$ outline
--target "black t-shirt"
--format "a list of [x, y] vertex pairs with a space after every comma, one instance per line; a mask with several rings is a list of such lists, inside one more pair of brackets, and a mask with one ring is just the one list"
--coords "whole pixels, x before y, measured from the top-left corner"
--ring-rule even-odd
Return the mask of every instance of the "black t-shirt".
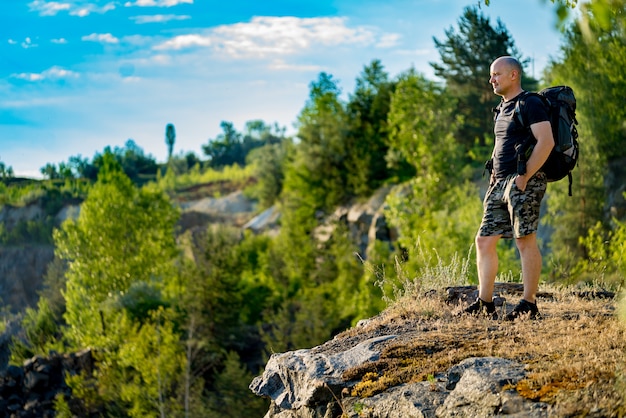
[[524, 127], [515, 119], [515, 107], [518, 100], [524, 93], [522, 93], [511, 100], [502, 102], [496, 115], [494, 127], [495, 141], [493, 157], [493, 168], [496, 179], [501, 179], [517, 172], [517, 163], [515, 146], [524, 142], [531, 134], [528, 126], [536, 123], [550, 120], [546, 107], [539, 97], [530, 95], [524, 99], [525, 103], [521, 109], [523, 114], [524, 121], [528, 127]]

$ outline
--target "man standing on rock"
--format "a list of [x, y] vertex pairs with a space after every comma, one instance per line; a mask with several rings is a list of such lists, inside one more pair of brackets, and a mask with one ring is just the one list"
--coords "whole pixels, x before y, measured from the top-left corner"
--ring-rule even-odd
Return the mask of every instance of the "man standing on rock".
[[[540, 170], [554, 146], [554, 140], [547, 110], [540, 98], [530, 95], [525, 97], [521, 86], [522, 68], [518, 60], [508, 55], [497, 59], [491, 64], [489, 81], [495, 94], [503, 98], [496, 110], [494, 129], [495, 141], [492, 158], [488, 164], [490, 175], [490, 185], [485, 197], [483, 218], [475, 240], [477, 255], [477, 267], [479, 282], [479, 294], [475, 302], [465, 309], [464, 313], [477, 314], [484, 313], [494, 319], [498, 317], [493, 300], [494, 285], [498, 269], [497, 243], [501, 238], [514, 238], [520, 254], [524, 290], [522, 299], [512, 312], [505, 316], [507, 320], [513, 320], [521, 316], [528, 316], [534, 319], [540, 315], [535, 301], [542, 265], [542, 259], [536, 236], [539, 220], [540, 205], [547, 186], [545, 174]], [[535, 137], [536, 143], [525, 163], [526, 168], [518, 167], [518, 150], [523, 143], [528, 143], [529, 135]], [[523, 116], [531, 130], [516, 122], [515, 105], [522, 97], [524, 101]]]

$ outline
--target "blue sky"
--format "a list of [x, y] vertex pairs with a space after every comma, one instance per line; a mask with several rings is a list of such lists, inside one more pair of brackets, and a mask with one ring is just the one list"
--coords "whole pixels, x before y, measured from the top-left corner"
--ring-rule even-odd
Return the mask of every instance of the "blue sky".
[[[201, 155], [201, 145], [221, 133], [220, 121], [230, 121], [241, 132], [246, 121], [260, 119], [271, 125], [276, 122], [293, 134], [293, 124], [308, 98], [309, 85], [323, 71], [334, 75], [346, 97], [354, 90], [354, 80], [373, 59], [379, 59], [392, 78], [412, 67], [434, 80], [430, 63], [440, 59], [432, 38], [445, 40], [444, 30], [455, 27], [466, 6], [480, 4], [477, 0], [169, 0], [2, 0], [0, 7], [0, 161], [13, 168], [16, 175], [38, 177], [44, 164], [64, 162], [76, 154], [90, 159], [107, 146], [122, 147], [129, 138], [160, 162], [166, 160], [165, 127], [170, 122], [176, 126], [175, 153], [191, 151]], [[488, 8], [480, 1], [482, 13], [495, 25], [498, 17], [511, 33], [523, 55], [534, 59], [534, 73], [537, 78], [550, 57], [558, 57], [561, 36], [555, 28], [554, 4], [546, 0], [492, 0]]]

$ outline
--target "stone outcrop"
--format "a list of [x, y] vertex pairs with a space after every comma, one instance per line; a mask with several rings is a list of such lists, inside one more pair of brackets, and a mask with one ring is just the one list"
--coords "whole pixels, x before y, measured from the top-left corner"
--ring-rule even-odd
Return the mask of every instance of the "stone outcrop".
[[265, 418], [328, 418], [342, 416], [353, 418], [362, 417], [379, 418], [440, 417], [484, 417], [498, 415], [533, 417], [548, 417], [548, 409], [546, 404], [521, 398], [514, 390], [507, 390], [507, 385], [516, 383], [525, 377], [526, 373], [523, 365], [517, 362], [500, 358], [469, 358], [452, 367], [444, 374], [433, 377], [432, 381], [403, 384], [368, 398], [359, 398], [346, 396], [355, 382], [342, 380], [343, 373], [356, 365], [377, 360], [385, 343], [398, 337], [394, 335], [385, 335], [356, 343], [344, 345], [335, 341], [310, 349], [272, 355], [262, 376], [256, 377], [249, 387], [257, 395], [271, 398], [271, 406]]
[[357, 245], [360, 254], [362, 258], [367, 258], [367, 250], [370, 243], [376, 240], [386, 242], [391, 245], [398, 238], [396, 230], [388, 225], [384, 214], [385, 204], [385, 200], [387, 196], [391, 191], [393, 187], [387, 186], [376, 191], [371, 198], [364, 202], [338, 207], [331, 215], [325, 218], [323, 223], [315, 229], [314, 233], [319, 242], [326, 242], [331, 238], [339, 223], [347, 227], [352, 241]]
[[0, 246], [0, 302], [5, 308], [9, 308], [13, 312], [20, 312], [26, 308], [35, 306], [39, 297], [38, 292], [41, 288], [49, 263], [54, 259], [54, 247], [50, 245], [20, 245], [22, 246], [6, 247]]
[[220, 223], [241, 226], [253, 218], [256, 207], [255, 202], [244, 196], [243, 192], [239, 191], [234, 191], [222, 197], [205, 197], [178, 203], [181, 210], [181, 217], [179, 224], [183, 230], [205, 226], [209, 224]]
[[[262, 375], [255, 378], [249, 388], [259, 396], [270, 398], [271, 404], [265, 418], [354, 418], [469, 417], [507, 416], [520, 417], [549, 417], [555, 411], [546, 403], [522, 397], [516, 389], [517, 383], [528, 378], [527, 366], [518, 361], [499, 357], [471, 356], [450, 364], [447, 369], [423, 381], [391, 384], [383, 392], [375, 391], [373, 396], [353, 396], [358, 385], [363, 385], [363, 377], [368, 370], [376, 370], [399, 347], [407, 347], [420, 339], [428, 341], [428, 332], [439, 327], [430, 323], [417, 324], [407, 317], [396, 322], [381, 321], [378, 317], [360, 321], [354, 328], [317, 347], [272, 355], [269, 360]], [[459, 306], [475, 299], [478, 293], [475, 286], [448, 287], [440, 296], [451, 306]], [[496, 304], [503, 309], [508, 308], [505, 296], [520, 297], [523, 287], [518, 283], [496, 283], [495, 291]], [[612, 299], [616, 294], [609, 292], [572, 292], [574, 296], [584, 299]], [[547, 292], [539, 292], [538, 297], [545, 301], [552, 300], [554, 296]], [[449, 341], [451, 350], [455, 351], [455, 343]]]
[[93, 370], [94, 364], [92, 353], [89, 349], [73, 354], [53, 354], [46, 358], [37, 356], [25, 362], [22, 367], [10, 366], [0, 374], [0, 416], [16, 418], [37, 418], [54, 416], [54, 401], [57, 396], [62, 395], [68, 400], [72, 392], [65, 382], [65, 375], [76, 375], [83, 372], [90, 376]]

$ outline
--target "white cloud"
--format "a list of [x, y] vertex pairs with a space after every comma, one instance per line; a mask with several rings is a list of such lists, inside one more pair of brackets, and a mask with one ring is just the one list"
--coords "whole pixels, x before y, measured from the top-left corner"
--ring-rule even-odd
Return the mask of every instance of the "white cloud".
[[257, 57], [294, 54], [315, 44], [319, 44], [327, 46], [358, 43], [367, 44], [374, 42], [374, 33], [364, 28], [353, 29], [346, 26], [344, 18], [307, 18], [303, 19], [294, 17], [254, 17], [250, 23], [241, 23], [215, 28], [214, 33], [219, 39], [219, 49], [231, 57]]
[[177, 50], [185, 48], [213, 46], [215, 50], [233, 58], [242, 58], [275, 56], [296, 54], [314, 46], [365, 45], [377, 45], [381, 47], [388, 47], [396, 44], [399, 38], [398, 34], [384, 34], [380, 35], [373, 30], [363, 27], [352, 28], [346, 25], [347, 19], [338, 17], [318, 18], [274, 17], [254, 17], [250, 22], [219, 26], [206, 34], [190, 34], [177, 36], [155, 47], [158, 50]]
[[39, 0], [35, 0], [28, 4], [29, 10], [32, 11], [38, 12], [40, 16], [54, 16], [63, 11], [67, 11], [71, 16], [85, 17], [92, 13], [98, 13], [103, 14], [116, 8], [116, 2], [110, 2], [100, 7], [95, 3], [88, 3], [83, 5], [79, 5], [68, 2], [63, 2]]
[[416, 49], [408, 50], [405, 49], [401, 50], [397, 50], [393, 52], [398, 55], [413, 56], [423, 56], [431, 54], [434, 51], [430, 49]]
[[9, 38], [8, 43], [12, 45], [16, 45], [18, 42], [12, 39], [10, 39]]
[[92, 34], [85, 36], [84, 35], [81, 39], [84, 41], [93, 41], [102, 43], [106, 43], [115, 44], [119, 43], [119, 39], [115, 37], [109, 33], [103, 34], [92, 33]]
[[212, 42], [211, 38], [206, 36], [198, 35], [190, 34], [192, 35], [183, 35], [177, 36], [167, 41], [162, 44], [155, 47], [155, 49], [160, 50], [179, 50], [185, 48], [200, 46], [210, 46]]
[[139, 7], [170, 7], [175, 6], [179, 4], [193, 4], [193, 0], [137, 0], [133, 2], [127, 2], [123, 5], [126, 7], [138, 6]]
[[67, 70], [63, 68], [58, 66], [54, 66], [49, 69], [44, 71], [40, 73], [23, 73], [15, 74], [11, 75], [11, 77], [28, 81], [34, 82], [46, 80], [58, 80], [62, 79], [75, 78], [79, 77], [79, 74], [70, 70]]
[[37, 47], [38, 45], [33, 43], [30, 37], [26, 37], [24, 41], [21, 44], [22, 48], [27, 49], [34, 47]]
[[92, 13], [96, 13], [103, 14], [107, 12], [115, 9], [116, 7], [115, 3], [111, 2], [99, 8], [96, 4], [88, 4], [84, 6], [76, 8], [70, 11], [70, 15], [81, 17], [89, 16]]
[[57, 39], [51, 39], [51, 42], [55, 44], [67, 44], [67, 40], [64, 38], [59, 38]]
[[47, 2], [43, 0], [35, 0], [28, 4], [29, 10], [32, 11], [39, 12], [39, 16], [55, 16], [58, 12], [71, 9], [71, 4], [69, 3], [56, 2], [56, 1]]
[[383, 34], [378, 41], [376, 45], [377, 47], [384, 48], [388, 48], [396, 46], [401, 37], [400, 35], [395, 33], [390, 33], [392, 34]]
[[130, 19], [136, 21], [134, 22], [138, 24], [155, 23], [163, 23], [175, 20], [175, 21], [186, 20], [191, 19], [191, 16], [187, 15], [178, 15], [170, 14], [166, 15], [160, 14], [155, 15], [143, 15], [131, 17]]
[[323, 70], [319, 65], [296, 65], [287, 63], [283, 60], [277, 59], [270, 64], [269, 67], [271, 70], [290, 71], [316, 72]]

